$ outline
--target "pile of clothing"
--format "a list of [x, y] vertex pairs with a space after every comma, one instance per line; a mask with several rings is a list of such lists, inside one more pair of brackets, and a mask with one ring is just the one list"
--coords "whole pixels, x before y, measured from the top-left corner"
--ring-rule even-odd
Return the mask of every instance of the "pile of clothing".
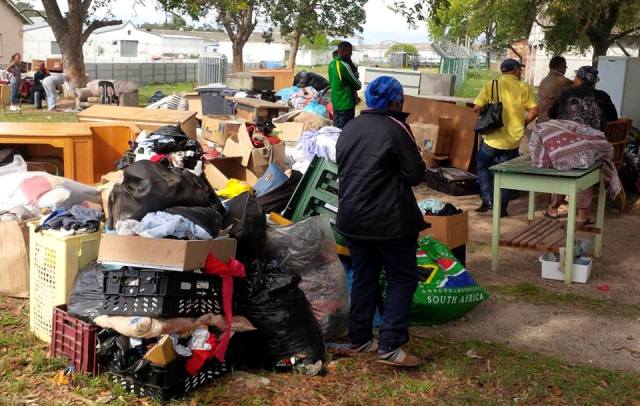
[[453, 204], [436, 199], [429, 199], [418, 202], [418, 205], [421, 211], [424, 215], [433, 216], [449, 216], [458, 214], [462, 213], [462, 210], [453, 205]]
[[339, 128], [327, 126], [317, 130], [313, 130], [305, 131], [293, 150], [288, 150], [287, 153], [294, 162], [292, 168], [304, 174], [313, 160], [314, 156], [318, 156], [336, 162], [336, 145], [341, 132]]

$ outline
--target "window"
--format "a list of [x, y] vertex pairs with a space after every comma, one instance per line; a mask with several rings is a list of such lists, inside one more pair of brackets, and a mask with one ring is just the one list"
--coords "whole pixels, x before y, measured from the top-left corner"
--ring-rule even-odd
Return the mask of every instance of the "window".
[[51, 54], [56, 55], [62, 55], [61, 50], [59, 45], [58, 42], [54, 41], [51, 41]]
[[123, 57], [137, 57], [138, 55], [138, 41], [125, 40], [121, 40], [120, 43], [120, 55]]

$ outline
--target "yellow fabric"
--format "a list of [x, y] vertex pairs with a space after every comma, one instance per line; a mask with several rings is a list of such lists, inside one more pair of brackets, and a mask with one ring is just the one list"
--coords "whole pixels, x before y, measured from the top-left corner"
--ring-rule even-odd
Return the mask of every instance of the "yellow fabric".
[[243, 193], [251, 191], [252, 188], [246, 183], [242, 181], [231, 178], [227, 183], [224, 189], [218, 191], [217, 195], [222, 198], [229, 199], [233, 198]]
[[[503, 105], [503, 111], [502, 115], [504, 126], [496, 131], [482, 135], [486, 144], [493, 148], [504, 150], [514, 149], [518, 148], [525, 129], [525, 120], [526, 110], [536, 107], [537, 105], [532, 89], [529, 85], [519, 80], [516, 76], [509, 74], [504, 74], [499, 77], [498, 83], [500, 99]], [[486, 83], [474, 101], [475, 106], [483, 107], [488, 103], [497, 101], [491, 99], [491, 81]]]

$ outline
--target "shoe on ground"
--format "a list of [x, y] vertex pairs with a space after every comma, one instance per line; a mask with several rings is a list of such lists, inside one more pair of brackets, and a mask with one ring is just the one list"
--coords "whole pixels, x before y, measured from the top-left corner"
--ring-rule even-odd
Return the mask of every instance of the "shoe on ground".
[[378, 350], [377, 358], [377, 362], [396, 367], [406, 367], [410, 368], [420, 366], [421, 360], [417, 357], [406, 353], [401, 347], [393, 351], [385, 353]]
[[486, 202], [482, 202], [481, 206], [480, 206], [474, 210], [476, 211], [474, 212], [483, 213], [487, 212], [493, 209], [491, 204]]
[[9, 109], [11, 111], [17, 111], [17, 106], [13, 105], [11, 105]]
[[500, 213], [500, 217], [502, 218], [507, 217], [509, 216], [508, 212], [506, 208], [502, 209], [501, 209]]
[[379, 349], [379, 344], [376, 338], [372, 338], [372, 339], [365, 343], [359, 346], [354, 346], [351, 344], [326, 343], [326, 348], [329, 353], [340, 356], [352, 356], [357, 354], [368, 353], [377, 353]]

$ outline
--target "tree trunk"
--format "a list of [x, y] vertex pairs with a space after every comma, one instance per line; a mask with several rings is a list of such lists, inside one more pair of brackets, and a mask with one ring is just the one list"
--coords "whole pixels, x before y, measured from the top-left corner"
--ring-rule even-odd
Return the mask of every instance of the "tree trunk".
[[290, 45], [290, 53], [289, 58], [287, 64], [287, 69], [294, 69], [296, 62], [296, 58], [299, 46], [301, 34], [299, 30], [295, 32], [294, 31], [293, 36]]
[[84, 87], [86, 83], [86, 73], [82, 48], [83, 42], [81, 38], [68, 37], [65, 41], [59, 43], [61, 48], [64, 73], [68, 75], [70, 84], [75, 88]]
[[593, 52], [592, 61], [592, 65], [596, 68], [598, 64], [598, 60], [599, 56], [605, 56], [610, 45], [608, 39], [603, 39], [598, 41], [592, 42]]
[[241, 44], [237, 41], [232, 42], [233, 62], [233, 72], [235, 73], [244, 71], [243, 52], [243, 48], [244, 44]]

